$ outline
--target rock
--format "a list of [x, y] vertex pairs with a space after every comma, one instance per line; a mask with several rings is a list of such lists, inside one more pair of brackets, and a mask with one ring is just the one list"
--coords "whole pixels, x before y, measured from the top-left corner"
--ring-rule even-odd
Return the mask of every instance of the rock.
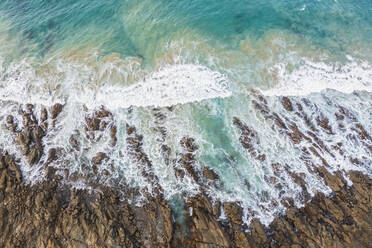
[[260, 152], [259, 145], [260, 147], [260, 143], [257, 132], [255, 131], [250, 127], [245, 124], [239, 119], [235, 117], [233, 119], [233, 124], [238, 127], [241, 132], [241, 134], [239, 138], [239, 140], [243, 147], [256, 159], [257, 159], [262, 162], [266, 159], [266, 155]]
[[189, 223], [189, 232], [187, 235], [173, 241], [173, 247], [219, 247], [224, 248], [231, 247], [230, 241], [222, 226], [217, 220], [216, 216], [213, 215], [212, 207], [208, 200], [205, 196], [201, 195], [190, 199], [186, 206], [188, 208], [192, 207], [192, 216], [187, 216], [187, 218], [190, 218]]
[[80, 151], [80, 144], [74, 136], [71, 136], [69, 140], [70, 143], [73, 148], [78, 151], [79, 149]]
[[[5, 124], [14, 135], [21, 152], [30, 164], [38, 163], [42, 156], [47, 158], [43, 166], [47, 180], [30, 184], [22, 181], [22, 174], [17, 160], [5, 151], [0, 152], [0, 247], [173, 247], [230, 247], [234, 248], [277, 247], [370, 247], [372, 234], [372, 203], [372, 179], [358, 172], [350, 172], [349, 176], [354, 185], [348, 186], [340, 171], [331, 173], [326, 169], [327, 163], [322, 157], [327, 148], [317, 137], [317, 131], [300, 131], [295, 124], [289, 123], [287, 127], [277, 113], [269, 113], [265, 97], [257, 96], [256, 106], [265, 117], [273, 121], [273, 128], [279, 128], [284, 135], [293, 135], [295, 145], [312, 140], [305, 146], [298, 146], [304, 154], [316, 156], [323, 162], [323, 166], [308, 165], [333, 190], [333, 194], [327, 197], [319, 193], [312, 198], [305, 197], [304, 207], [297, 209], [292, 198], [284, 198], [281, 203], [287, 207], [286, 213], [276, 217], [270, 225], [265, 228], [257, 219], [253, 219], [249, 227], [242, 221], [243, 211], [239, 202], [214, 202], [209, 198], [204, 186], [200, 187], [200, 192], [192, 197], [181, 196], [185, 201], [183, 224], [175, 222], [175, 215], [163, 195], [163, 191], [152, 169], [152, 162], [143, 149], [143, 136], [139, 134], [134, 126], [127, 125], [126, 150], [122, 151], [140, 170], [145, 179], [152, 185], [153, 191], [149, 192], [124, 185], [107, 186], [99, 183], [101, 179], [110, 179], [110, 172], [102, 167], [102, 175], [98, 174], [100, 164], [109, 159], [109, 153], [98, 152], [92, 159], [92, 168], [82, 164], [83, 171], [92, 169], [98, 175], [73, 172], [48, 166], [51, 161], [57, 162], [61, 151], [57, 148], [52, 148], [44, 155], [43, 139], [48, 130], [38, 123], [46, 122], [48, 116], [43, 109], [38, 122], [33, 112], [35, 108], [31, 105], [26, 105], [26, 111], [20, 113], [24, 123], [23, 128], [16, 130], [14, 117], [7, 117]], [[219, 180], [217, 173], [205, 166], [201, 172], [197, 164], [195, 152], [198, 148], [193, 138], [185, 137], [179, 142], [183, 150], [173, 161], [171, 148], [161, 143], [162, 155], [167, 166], [174, 166], [178, 177], [189, 175], [199, 184]], [[265, 161], [266, 157], [260, 150], [258, 135], [253, 129], [234, 117], [234, 124], [241, 133], [241, 144], [258, 160]], [[92, 121], [91, 127], [87, 127], [87, 131], [98, 134], [104, 132], [112, 138], [118, 134], [111, 113], [102, 109], [86, 117]], [[287, 172], [305, 192], [306, 186], [303, 174], [290, 172], [286, 166], [270, 161], [276, 177], [264, 177], [265, 182], [281, 187], [278, 179], [283, 172]], [[61, 180], [61, 173], [65, 173], [65, 178], [72, 182], [86, 179], [91, 176], [100, 180], [89, 182], [93, 190], [72, 188]], [[370, 138], [366, 130], [353, 121], [354, 134], [367, 146]], [[79, 150], [79, 143], [73, 135], [70, 139], [71, 146]], [[285, 107], [289, 112], [294, 110], [292, 104], [283, 99]], [[140, 194], [143, 198], [142, 206], [138, 206], [135, 200]], [[227, 219], [219, 220], [222, 206]], [[350, 158], [351, 163], [357, 164], [361, 162], [360, 158]], [[321, 120], [319, 126], [327, 131], [326, 122]], [[351, 114], [341, 109], [344, 118], [350, 118]], [[337, 144], [338, 151], [346, 148], [341, 144]], [[156, 114], [157, 119], [162, 120], [164, 115]], [[254, 212], [248, 209], [248, 216], [254, 216]]]
[[104, 161], [102, 160], [106, 160], [108, 159], [108, 155], [107, 157], [106, 153], [102, 152], [98, 152], [92, 159], [93, 164], [97, 165], [102, 163]]
[[20, 149], [23, 156], [25, 156], [28, 162], [31, 166], [39, 162], [43, 154], [43, 149], [42, 140], [45, 135], [44, 129], [40, 126], [37, 126], [38, 122], [33, 113], [34, 107], [30, 105], [27, 105], [27, 112], [21, 111], [20, 112], [23, 118], [23, 126], [22, 130], [16, 130], [16, 126], [14, 122], [14, 118], [10, 117], [8, 118], [10, 126], [8, 126], [8, 129], [13, 132], [16, 142]]
[[[146, 204], [140, 207], [118, 200], [120, 193], [109, 187], [102, 187], [101, 193], [84, 190], [72, 190], [54, 180], [47, 180], [38, 184], [30, 185], [21, 184], [22, 177], [18, 166], [11, 155], [1, 155], [0, 160], [0, 229], [0, 247], [71, 247], [75, 246], [88, 247], [230, 247], [333, 247], [369, 247], [372, 230], [371, 216], [372, 183], [370, 178], [360, 173], [351, 172], [350, 177], [354, 184], [350, 188], [343, 185], [334, 188], [335, 192], [330, 199], [321, 194], [317, 194], [302, 208], [289, 207], [285, 215], [276, 218], [272, 224], [266, 228], [255, 218], [248, 228], [249, 232], [245, 233], [242, 223], [242, 209], [237, 203], [224, 203], [223, 208], [231, 224], [227, 225], [218, 221], [218, 204], [213, 206], [208, 198], [203, 193], [188, 200], [185, 205], [185, 218], [184, 229], [173, 222], [171, 209], [166, 201], [159, 195], [154, 197], [148, 194]], [[333, 177], [341, 177], [336, 173]], [[37, 231], [38, 237], [33, 236]]]
[[289, 98], [287, 97], [282, 97], [282, 103], [284, 107], [287, 111], [293, 111], [293, 107], [291, 102]]
[[195, 145], [195, 140], [193, 138], [183, 137], [180, 142], [181, 146], [187, 150], [189, 152], [194, 152], [198, 148], [196, 144]]
[[112, 116], [112, 114], [108, 111], [106, 110], [102, 107], [101, 106], [100, 110], [96, 111], [95, 114], [96, 118], [100, 118], [101, 119], [103, 118]]
[[242, 209], [237, 203], [225, 202], [224, 204], [223, 202], [223, 207], [226, 215], [227, 215], [231, 222], [240, 225], [243, 223], [242, 220]]
[[116, 138], [117, 131], [117, 127], [115, 125], [111, 125], [110, 129], [111, 143], [112, 146], [115, 146], [117, 142], [117, 136]]
[[29, 165], [33, 165], [37, 163], [40, 159], [42, 155], [42, 152], [34, 147], [32, 147], [28, 153], [27, 156], [27, 160]]
[[54, 148], [50, 148], [52, 149], [49, 149], [48, 153], [47, 164], [49, 164], [55, 160], [56, 160], [56, 149]]
[[58, 103], [56, 104], [54, 104], [51, 108], [50, 112], [51, 116], [52, 119], [56, 119], [58, 115], [62, 112], [63, 106], [62, 104]]
[[48, 113], [46, 108], [42, 108], [40, 117], [40, 121], [43, 122], [47, 121], [48, 117]]
[[12, 115], [8, 115], [6, 119], [6, 121], [9, 125], [10, 124], [14, 123], [14, 117]]
[[204, 177], [208, 179], [209, 180], [210, 180], [214, 181], [219, 179], [219, 177], [213, 170], [208, 168], [209, 167], [204, 167], [203, 172]]
[[264, 245], [267, 241], [267, 235], [263, 225], [257, 219], [253, 219], [251, 225], [250, 224], [251, 232], [251, 236], [255, 243], [262, 245]]

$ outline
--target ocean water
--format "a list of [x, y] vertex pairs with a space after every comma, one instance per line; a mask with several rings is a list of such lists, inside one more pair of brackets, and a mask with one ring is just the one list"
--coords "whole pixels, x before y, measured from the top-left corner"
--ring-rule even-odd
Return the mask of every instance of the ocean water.
[[[312, 153], [304, 154], [303, 148], [318, 143], [315, 149], [328, 164], [327, 169], [331, 172], [341, 171], [347, 181], [347, 171], [353, 169], [372, 175], [372, 139], [357, 139], [359, 123], [369, 135], [372, 131], [372, 3], [368, 0], [266, 0], [262, 1], [230, 0], [106, 0], [64, 0], [58, 1], [36, 0], [0, 0], [0, 114], [3, 123], [7, 115], [12, 114], [23, 124], [16, 112], [27, 103], [34, 104], [37, 112], [43, 107], [63, 102], [64, 110], [53, 128], [51, 124], [47, 136], [43, 139], [45, 150], [58, 147], [64, 155], [51, 164], [61, 171], [66, 170], [91, 176], [92, 158], [98, 152], [105, 152], [111, 158], [101, 166], [95, 180], [113, 186], [128, 185], [152, 192], [153, 184], [142, 175], [143, 166], [134, 162], [127, 153], [126, 124], [134, 125], [143, 137], [143, 148], [152, 163], [151, 172], [157, 176], [157, 183], [164, 189], [164, 197], [174, 203], [203, 191], [216, 201], [236, 201], [244, 208], [244, 220], [247, 224], [256, 216], [266, 225], [285, 210], [283, 199], [293, 198], [296, 205], [301, 207], [307, 200], [303, 189], [291, 176], [291, 172], [302, 176], [309, 196], [319, 192], [330, 194], [330, 190], [312, 168], [322, 165], [322, 160]], [[177, 160], [184, 151], [179, 142], [184, 136], [193, 137], [198, 147], [194, 169], [200, 174], [205, 166], [215, 171], [221, 179], [216, 184], [205, 181], [195, 182], [188, 173], [182, 180], [175, 175], [175, 170], [180, 168]], [[109, 129], [97, 134], [101, 138], [90, 141], [85, 134], [85, 118], [102, 106], [113, 113], [112, 122], [118, 129], [118, 141], [115, 147], [110, 146]], [[0, 130], [0, 147], [13, 153], [19, 158], [27, 184], [45, 179], [43, 168], [45, 157], [36, 165], [29, 166], [15, 144], [13, 135], [2, 126]], [[255, 132], [254, 149], [265, 156], [264, 162], [259, 160], [239, 143], [240, 131], [232, 122], [236, 116]], [[278, 116], [288, 128], [295, 126], [311, 138], [294, 145], [282, 127], [276, 125], [273, 116]], [[78, 139], [82, 147], [79, 151], [73, 150], [69, 142], [71, 135]], [[288, 96], [295, 110], [287, 111], [282, 104], [282, 96]], [[91, 187], [87, 181], [69, 181], [65, 182], [77, 187]], [[166, 144], [171, 150], [168, 163], [164, 158], [161, 146]], [[319, 119], [327, 119], [332, 131], [319, 126]], [[343, 109], [348, 110], [342, 122], [335, 117]], [[342, 152], [327, 152], [342, 143]], [[108, 177], [103, 171], [113, 167]], [[309, 132], [315, 133], [321, 145]], [[140, 205], [142, 199], [131, 199]], [[182, 209], [177, 202], [175, 210]], [[279, 170], [272, 164], [279, 164]]]

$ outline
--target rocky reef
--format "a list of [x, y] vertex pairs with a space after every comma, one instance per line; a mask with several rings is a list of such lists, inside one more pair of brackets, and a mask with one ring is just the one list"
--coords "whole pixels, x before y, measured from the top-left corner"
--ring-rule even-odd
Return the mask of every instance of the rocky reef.
[[[287, 207], [285, 214], [276, 217], [269, 226], [262, 225], [258, 219], [253, 219], [248, 227], [242, 220], [243, 210], [238, 202], [225, 202], [213, 201], [202, 188], [198, 194], [185, 200], [182, 222], [176, 221], [175, 214], [168, 201], [164, 199], [162, 187], [157, 182], [157, 178], [151, 171], [152, 164], [142, 145], [143, 136], [138, 133], [135, 126], [127, 124], [126, 131], [127, 153], [133, 162], [142, 167], [142, 175], [153, 185], [153, 192], [148, 192], [129, 187], [119, 188], [97, 183], [91, 184], [91, 188], [81, 189], [75, 188], [65, 183], [69, 172], [58, 173], [58, 169], [49, 165], [59, 157], [59, 148], [55, 147], [45, 151], [42, 141], [48, 130], [48, 123], [54, 123], [59, 114], [63, 111], [63, 105], [57, 104], [49, 109], [43, 108], [37, 119], [33, 105], [29, 105], [17, 114], [22, 115], [23, 123], [19, 127], [10, 114], [3, 123], [12, 134], [21, 153], [30, 166], [42, 162], [45, 175], [45, 180], [30, 184], [24, 182], [19, 159], [7, 151], [1, 151], [0, 162], [0, 247], [171, 247], [220, 248], [289, 247], [293, 248], [310, 247], [372, 247], [372, 181], [368, 176], [356, 171], [348, 171], [348, 177], [353, 182], [348, 184], [341, 173], [329, 173], [327, 162], [317, 151], [321, 149], [330, 152], [342, 152], [341, 147], [328, 148], [321, 140], [316, 140], [316, 128], [306, 134], [300, 131], [295, 124], [288, 126], [283, 122], [278, 114], [272, 113], [266, 109], [264, 100], [257, 100], [254, 105], [266, 118], [271, 119], [295, 145], [301, 145], [301, 140], [311, 141], [311, 145], [303, 148], [304, 157], [310, 153], [318, 155], [322, 164], [311, 168], [320, 176], [333, 193], [329, 196], [319, 193], [312, 197], [304, 192], [304, 206], [298, 209], [289, 198], [281, 203]], [[213, 170], [206, 167], [201, 170], [195, 166], [195, 153], [199, 148], [192, 137], [184, 137], [179, 141], [183, 151], [174, 162], [176, 177], [182, 178], [187, 174], [197, 182], [205, 182], [209, 184], [218, 184], [219, 177]], [[118, 137], [112, 114], [103, 108], [86, 117], [86, 137], [91, 140], [99, 139], [99, 132], [107, 128], [110, 130], [110, 144], [115, 147]], [[256, 161], [266, 161], [265, 151], [259, 148], [260, 141], [254, 129], [238, 118], [234, 118], [232, 122], [240, 134], [239, 142]], [[93, 173], [97, 174], [100, 164], [109, 158], [109, 154], [97, 153], [93, 158]], [[356, 137], [362, 141], [371, 139], [366, 130], [360, 125], [356, 124]], [[145, 197], [142, 205], [135, 204], [124, 196], [141, 195]], [[301, 175], [292, 173], [292, 179], [306, 191], [306, 186]], [[333, 132], [327, 120], [319, 117], [319, 126], [327, 132]], [[161, 126], [162, 114], [155, 109], [154, 113], [158, 121], [160, 133], [166, 137], [166, 131]], [[294, 111], [294, 104], [287, 98], [282, 98], [283, 107], [288, 111]], [[165, 163], [173, 166], [167, 155], [170, 149], [165, 144], [161, 147]], [[340, 108], [340, 112], [335, 116], [340, 120], [348, 117], [347, 110]], [[80, 149], [78, 141], [72, 136], [70, 140], [73, 149]], [[279, 170], [281, 165], [273, 163], [273, 167]], [[227, 218], [220, 219], [222, 210]], [[350, 160], [350, 163], [358, 163], [358, 160]]]

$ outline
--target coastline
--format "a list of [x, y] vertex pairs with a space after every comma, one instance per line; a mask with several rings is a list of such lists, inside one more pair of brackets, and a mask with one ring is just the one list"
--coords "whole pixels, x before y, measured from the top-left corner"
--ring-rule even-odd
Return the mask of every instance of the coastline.
[[[74, 189], [62, 181], [63, 177], [49, 164], [59, 156], [58, 148], [44, 152], [42, 143], [45, 121], [49, 118], [57, 122], [58, 116], [63, 110], [63, 105], [59, 104], [44, 110], [39, 121], [35, 118], [33, 105], [26, 105], [26, 110], [20, 113], [23, 117], [23, 129], [18, 129], [10, 116], [5, 120], [7, 128], [14, 133], [17, 144], [30, 165], [39, 162], [43, 155], [47, 155], [43, 168], [47, 179], [31, 185], [22, 182], [22, 173], [16, 160], [12, 155], [3, 150], [0, 162], [0, 247], [253, 247], [369, 247], [372, 233], [372, 208], [371, 200], [372, 180], [361, 172], [349, 171], [348, 175], [353, 184], [348, 183], [340, 171], [332, 174], [327, 170], [327, 161], [321, 158], [322, 166], [314, 166], [314, 170], [332, 190], [330, 197], [320, 193], [312, 197], [304, 195], [307, 200], [304, 207], [297, 208], [290, 199], [286, 199], [287, 209], [284, 215], [276, 217], [268, 227], [263, 226], [257, 219], [253, 219], [248, 227], [243, 221], [243, 211], [237, 202], [213, 202], [203, 190], [198, 194], [187, 199], [184, 206], [183, 223], [178, 223], [170, 204], [163, 198], [161, 186], [154, 183], [152, 192], [140, 192], [132, 187], [118, 189], [92, 182], [93, 191], [88, 189]], [[206, 180], [210, 183], [218, 182], [218, 175], [206, 167], [202, 174], [194, 170], [195, 157], [194, 153], [198, 148], [193, 138], [186, 137], [179, 141], [184, 150], [177, 162], [185, 170], [175, 170], [176, 177], [183, 177], [187, 172], [195, 181]], [[151, 162], [142, 148], [142, 136], [138, 134], [134, 126], [126, 125], [128, 153], [133, 161], [141, 165], [143, 176], [153, 183], [157, 179], [145, 168], [151, 168]], [[258, 161], [265, 160], [264, 151], [256, 150], [254, 131], [236, 117], [233, 122], [241, 132], [240, 142]], [[86, 120], [87, 124], [87, 132], [100, 129], [111, 113], [102, 109]], [[296, 128], [285, 128], [277, 115], [262, 111], [269, 118], [275, 118], [277, 125], [288, 131], [284, 132], [297, 145], [301, 139], [306, 140], [306, 135]], [[126, 196], [137, 196], [142, 194], [146, 199], [141, 207], [122, 197], [124, 189]], [[289, 112], [294, 110], [290, 99], [283, 97], [282, 104]], [[97, 167], [106, 158], [106, 154], [98, 154], [92, 160]], [[113, 146], [117, 138], [115, 126], [110, 126], [111, 140]], [[361, 126], [358, 138], [362, 140], [371, 138]], [[306, 190], [300, 175], [292, 174], [294, 181]], [[318, 123], [327, 130], [327, 121]], [[162, 147], [165, 160], [168, 148]], [[264, 109], [264, 101], [255, 105]], [[220, 219], [222, 209], [226, 218]], [[358, 163], [350, 159], [350, 163]], [[309, 149], [312, 153], [317, 150]]]

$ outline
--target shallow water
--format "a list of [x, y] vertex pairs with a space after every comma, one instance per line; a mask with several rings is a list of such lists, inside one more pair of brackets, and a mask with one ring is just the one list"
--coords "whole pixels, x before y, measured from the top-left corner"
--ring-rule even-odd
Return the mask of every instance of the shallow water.
[[[141, 166], [133, 162], [127, 154], [126, 123], [134, 125], [143, 136], [144, 150], [151, 160], [153, 172], [157, 177], [167, 199], [177, 202], [180, 196], [191, 196], [203, 189], [215, 200], [239, 202], [244, 208], [244, 219], [247, 223], [256, 216], [266, 225], [285, 209], [280, 201], [288, 197], [294, 198], [298, 207], [305, 202], [303, 190], [290, 175], [291, 171], [305, 176], [306, 188], [310, 195], [320, 192], [329, 194], [330, 190], [310, 167], [320, 165], [319, 157], [311, 154], [304, 159], [302, 149], [312, 143], [306, 140], [294, 145], [269, 115], [278, 114], [287, 127], [294, 124], [303, 132], [316, 132], [316, 136], [330, 149], [339, 143], [343, 143], [343, 154], [318, 151], [328, 162], [330, 171], [340, 170], [346, 175], [349, 169], [360, 170], [371, 175], [371, 140], [361, 141], [354, 138], [356, 123], [360, 123], [369, 134], [372, 130], [372, 3], [368, 1], [339, 0], [253, 1], [168, 0], [54, 1], [14, 1], [0, 0], [0, 81], [1, 117], [17, 112], [20, 104], [33, 103], [37, 109], [59, 102], [66, 104], [55, 128], [51, 128], [44, 140], [45, 151], [54, 146], [61, 148], [66, 154], [51, 165], [74, 172], [91, 173], [81, 165], [89, 164], [96, 152], [104, 151], [111, 159], [99, 169], [99, 181], [114, 186], [124, 184], [152, 191], [152, 186], [141, 173]], [[205, 166], [213, 169], [221, 178], [216, 186], [207, 182], [197, 183], [187, 174], [183, 180], [176, 177], [175, 170], [180, 165], [165, 163], [161, 146], [166, 145], [171, 148], [170, 161], [176, 160], [183, 151], [179, 143], [183, 136], [194, 137], [198, 146], [195, 171], [201, 171]], [[113, 123], [118, 127], [118, 144], [112, 148], [109, 139], [109, 130], [104, 131], [101, 138], [92, 142], [84, 136], [85, 118], [102, 105], [113, 113]], [[2, 148], [16, 154], [20, 158], [26, 180], [30, 183], [43, 179], [43, 157], [39, 164], [32, 167], [28, 166], [14, 142], [14, 137], [3, 127], [0, 132]], [[240, 131], [233, 124], [233, 117], [237, 117], [257, 133], [256, 149], [266, 155], [265, 161], [259, 161], [239, 143]], [[345, 118], [341, 127], [335, 116], [342, 106], [356, 118]], [[295, 111], [286, 111], [281, 102], [281, 96], [290, 96]], [[72, 151], [69, 142], [71, 135], [78, 138], [84, 149]], [[318, 118], [328, 119], [332, 132], [319, 128]], [[115, 169], [109, 177], [101, 175], [104, 168], [109, 168], [112, 163]], [[266, 114], [259, 110], [255, 103], [265, 101]], [[89, 187], [85, 181], [69, 182], [77, 187]], [[275, 174], [273, 163], [282, 164], [280, 172]], [[351, 164], [350, 157], [359, 159], [360, 164]], [[164, 128], [168, 134], [163, 136], [159, 128]], [[157, 118], [156, 113], [164, 114], [164, 119]], [[173, 105], [171, 112], [167, 107]]]

